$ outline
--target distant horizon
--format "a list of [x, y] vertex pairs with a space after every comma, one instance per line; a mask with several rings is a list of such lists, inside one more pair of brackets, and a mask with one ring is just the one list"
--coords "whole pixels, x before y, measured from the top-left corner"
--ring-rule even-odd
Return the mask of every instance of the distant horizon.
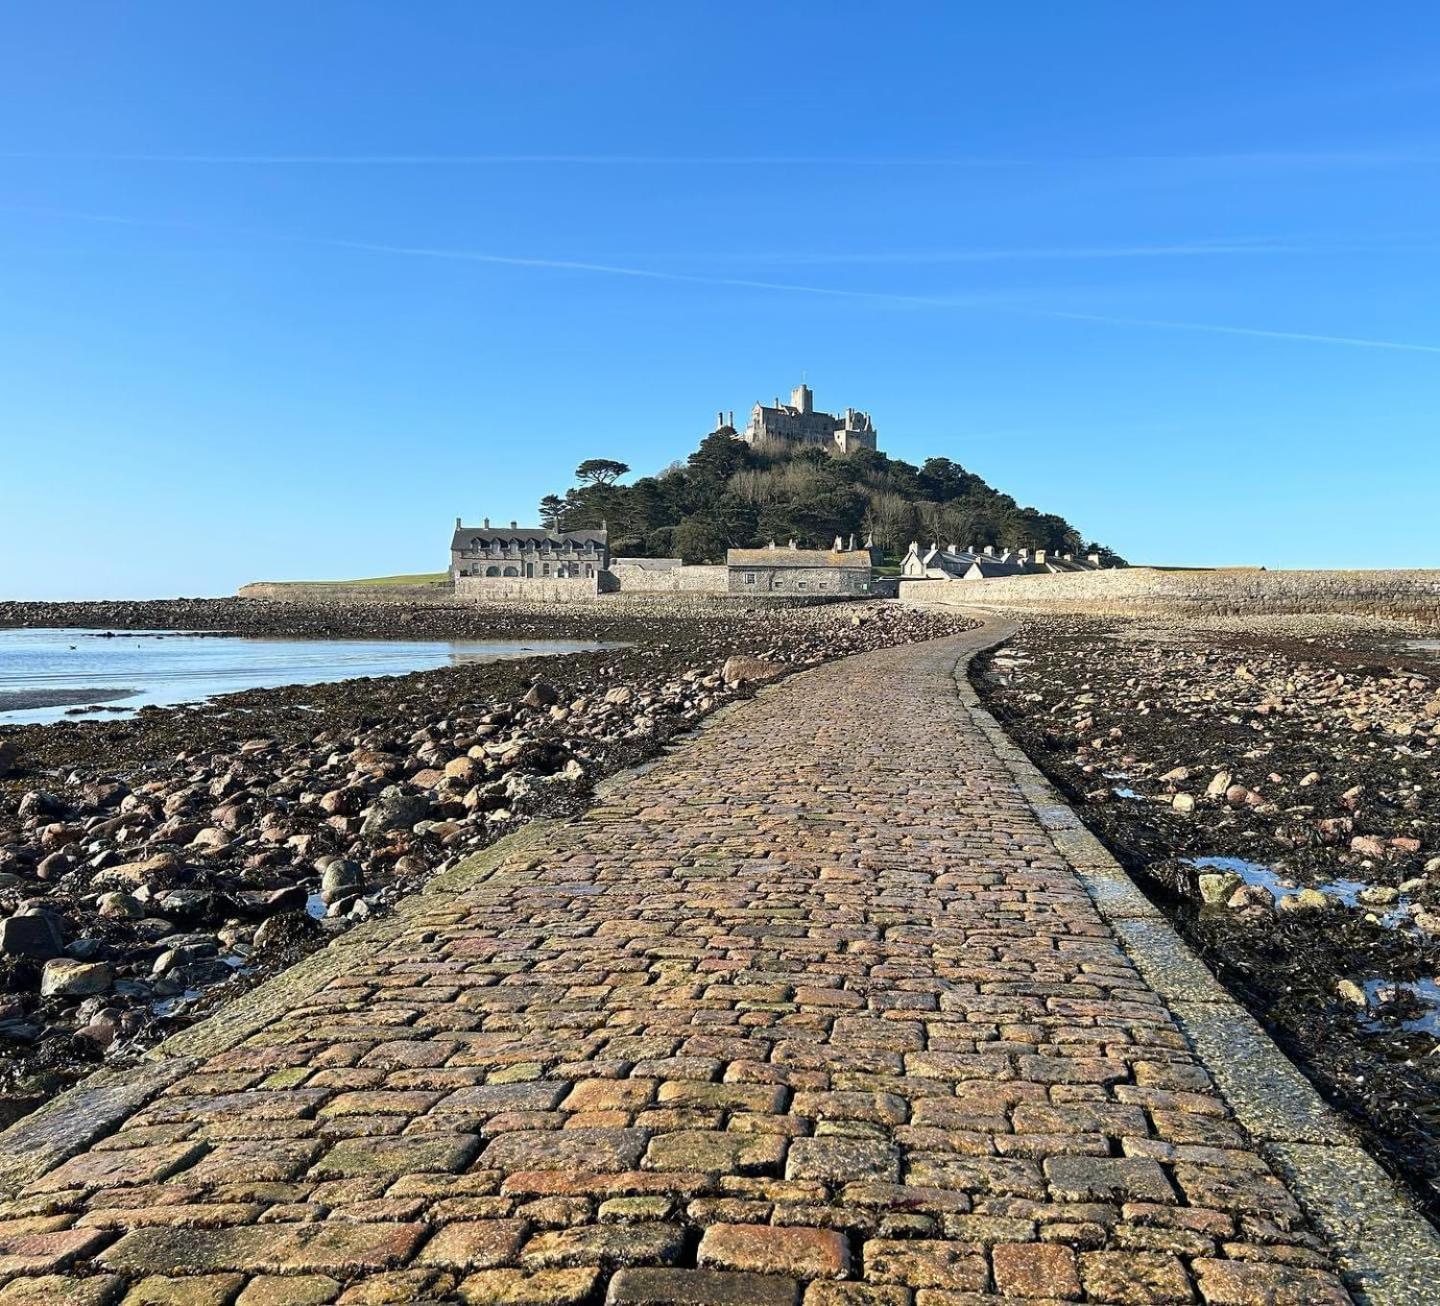
[[582, 458], [616, 458], [647, 474], [690, 452], [719, 409], [741, 413], [807, 377], [821, 409], [869, 411], [886, 453], [913, 463], [943, 456], [1138, 564], [1363, 570], [1437, 568], [1440, 381], [1439, 143], [1433, 110], [1440, 10], [1403, 0], [1369, 23], [1340, 5], [1260, 9], [1226, 0], [1199, 13], [1099, 3], [1031, 13], [930, 6], [884, 13], [852, 0], [746, 11], [641, 4], [613, 12], [551, 0], [517, 11], [435, 0], [421, 16], [376, 0], [200, 9], [163, 0], [130, 11], [83, 0], [74, 8], [20, 3], [0, 18], [0, 62], [11, 110], [0, 132], [0, 449], [0, 599], [221, 596], [252, 580], [337, 579], [443, 570], [447, 523], [457, 515], [534, 521], [541, 496], [564, 492]]

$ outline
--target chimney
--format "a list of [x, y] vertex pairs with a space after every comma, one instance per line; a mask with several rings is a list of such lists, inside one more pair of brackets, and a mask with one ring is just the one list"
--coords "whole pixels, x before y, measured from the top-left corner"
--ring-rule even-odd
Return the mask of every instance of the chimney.
[[730, 410], [728, 414], [728, 425], [733, 429], [735, 428], [734, 419], [734, 411]]
[[995, 546], [991, 545], [986, 545], [983, 551], [985, 555], [991, 557], [995, 556]]
[[510, 528], [512, 531], [518, 529], [518, 522], [514, 520], [510, 521]]
[[724, 415], [723, 410], [717, 410], [717, 418], [716, 429], [719, 430], [724, 424]]
[[837, 535], [834, 540], [833, 549], [836, 552], [842, 552], [844, 549], [844, 542], [841, 536]]
[[1042, 549], [1037, 549], [1034, 554], [1034, 560], [1037, 564], [1042, 565], [1046, 564], [1047, 551]]
[[794, 550], [798, 550], [798, 541], [793, 537], [789, 539], [788, 544], [789, 549]]
[[1096, 567], [1101, 566], [1101, 556], [1097, 553], [1092, 553], [1087, 556], [1087, 560]]
[[457, 516], [455, 522], [455, 529], [457, 530], [461, 529], [462, 525], [462, 521], [461, 517]]
[[486, 530], [490, 528], [490, 520], [487, 515], [483, 520], [483, 526]]
[[854, 533], [852, 532], [849, 537], [848, 544], [848, 549], [852, 552], [856, 550], [856, 542]]

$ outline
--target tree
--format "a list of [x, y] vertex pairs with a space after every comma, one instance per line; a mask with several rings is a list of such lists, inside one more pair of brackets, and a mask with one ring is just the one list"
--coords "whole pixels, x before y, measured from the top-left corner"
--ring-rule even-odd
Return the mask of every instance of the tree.
[[721, 524], [708, 517], [692, 516], [684, 519], [673, 532], [673, 546], [686, 564], [718, 562], [724, 561], [729, 542], [726, 533]]
[[601, 458], [593, 458], [582, 461], [575, 470], [576, 479], [591, 485], [609, 485], [631, 470], [628, 465], [616, 460]]
[[566, 505], [563, 499], [559, 495], [550, 494], [543, 497], [539, 504], [539, 514], [541, 523], [549, 530], [557, 532], [563, 530], [563, 522]]

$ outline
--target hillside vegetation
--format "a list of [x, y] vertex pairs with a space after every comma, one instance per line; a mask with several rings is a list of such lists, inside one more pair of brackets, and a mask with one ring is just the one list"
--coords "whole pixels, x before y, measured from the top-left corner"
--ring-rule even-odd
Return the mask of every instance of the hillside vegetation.
[[930, 458], [919, 467], [868, 449], [840, 456], [818, 447], [752, 448], [726, 427], [704, 438], [694, 453], [659, 474], [620, 484], [630, 468], [611, 459], [589, 459], [576, 469], [579, 484], [562, 495], [550, 494], [539, 505], [544, 524], [571, 530], [608, 526], [612, 553], [618, 556], [679, 556], [692, 563], [723, 561], [726, 549], [794, 540], [825, 547], [837, 536], [871, 537], [886, 552], [902, 552], [911, 540], [1100, 554], [1119, 561], [1109, 550], [1088, 540], [1063, 517], [1023, 506], [947, 458]]

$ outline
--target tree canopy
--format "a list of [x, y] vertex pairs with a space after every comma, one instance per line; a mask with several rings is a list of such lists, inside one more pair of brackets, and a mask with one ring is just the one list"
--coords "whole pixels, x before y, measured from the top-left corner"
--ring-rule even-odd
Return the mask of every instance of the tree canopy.
[[541, 521], [570, 530], [608, 526], [612, 553], [618, 556], [680, 556], [688, 563], [723, 561], [726, 549], [796, 539], [815, 546], [826, 545], [836, 536], [870, 537], [887, 552], [902, 552], [910, 542], [1045, 549], [1060, 553], [1100, 553], [1118, 562], [1118, 556], [1086, 539], [1061, 516], [1022, 506], [949, 458], [929, 458], [919, 467], [868, 449], [843, 455], [815, 446], [752, 449], [727, 426], [706, 436], [685, 461], [625, 486], [618, 481], [631, 470], [622, 461], [588, 458], [575, 469], [580, 485], [540, 501]]

